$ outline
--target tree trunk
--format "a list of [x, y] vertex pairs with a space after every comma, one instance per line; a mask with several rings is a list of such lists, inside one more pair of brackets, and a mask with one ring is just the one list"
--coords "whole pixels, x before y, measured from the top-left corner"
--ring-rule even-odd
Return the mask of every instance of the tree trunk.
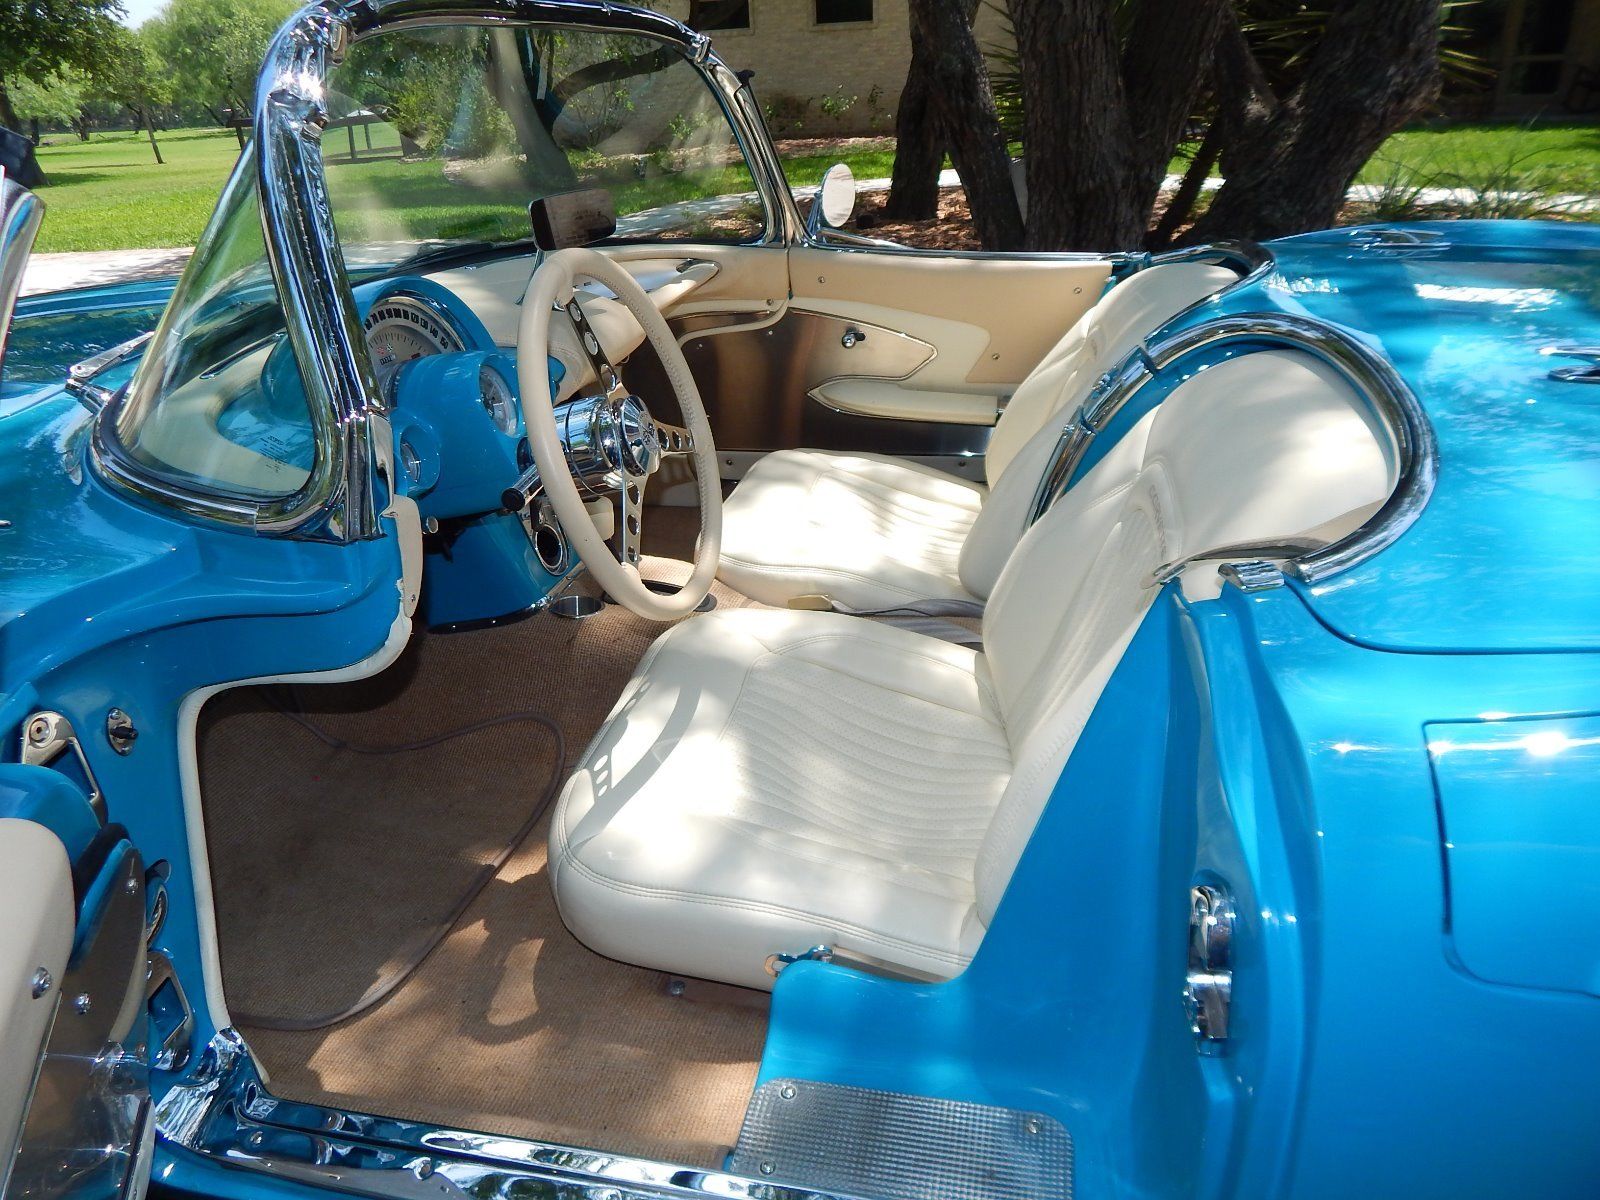
[[1028, 247], [1035, 250], [1108, 250], [1132, 246], [1143, 240], [1144, 216], [1132, 206], [1126, 185], [1133, 169], [1132, 135], [1113, 19], [1113, 5], [1102, 0], [1011, 0], [1023, 102], [1024, 145], [1028, 198]]
[[1010, 162], [989, 83], [987, 69], [967, 18], [964, 0], [910, 0], [913, 39], [920, 38], [930, 52], [928, 67], [930, 106], [949, 141], [950, 152], [968, 199], [977, 235], [986, 250], [1014, 250], [1023, 245], [1023, 223], [1011, 175]]
[[147, 134], [157, 165], [164, 165], [164, 160], [156, 138], [155, 126], [150, 108], [147, 104], [140, 109]]
[[[913, 26], [911, 36], [911, 54], [907, 78], [896, 109], [896, 143], [890, 191], [881, 213], [887, 218], [898, 220], [925, 220], [937, 217], [940, 178], [948, 141], [941, 130], [932, 101], [932, 63], [934, 56]], [[959, 0], [970, 26], [977, 12], [977, 0]]]
[[39, 118], [35, 117], [30, 118], [30, 139], [35, 147], [40, 145], [42, 138]]
[[1218, 40], [1234, 10], [1230, 0], [1143, 0], [1133, 15], [1133, 30], [1123, 54], [1122, 72], [1132, 126], [1133, 174], [1128, 183], [1129, 204], [1147, 220], [1167, 175], [1173, 152], [1198, 106]]
[[1273, 238], [1333, 224], [1356, 174], [1389, 135], [1425, 109], [1437, 96], [1440, 0], [1344, 0], [1332, 14], [1295, 91], [1276, 106], [1268, 119], [1256, 119], [1236, 150], [1224, 152], [1226, 182], [1187, 240], [1201, 241], [1221, 237]]
[[890, 190], [882, 211], [885, 217], [898, 220], [927, 220], [937, 215], [938, 179], [945, 154], [945, 143], [934, 114], [927, 60], [930, 56], [913, 35], [911, 60], [906, 83], [899, 99], [896, 114], [896, 140]]
[[1158, 222], [1147, 239], [1147, 248], [1154, 251], [1163, 250], [1171, 244], [1178, 229], [1193, 211], [1210, 171], [1217, 161], [1223, 137], [1223, 127], [1220, 121], [1213, 119], [1189, 167]]
[[20, 124], [3, 77], [0, 77], [0, 125], [13, 130], [20, 130]]

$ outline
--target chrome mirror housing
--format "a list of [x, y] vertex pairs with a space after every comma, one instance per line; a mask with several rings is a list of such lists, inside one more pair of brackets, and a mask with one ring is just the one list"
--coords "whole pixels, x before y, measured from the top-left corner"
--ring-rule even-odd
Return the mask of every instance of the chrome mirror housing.
[[24, 270], [33, 246], [44, 211], [44, 205], [34, 194], [6, 174], [4, 168], [0, 166], [0, 372], [3, 372], [5, 351], [15, 304], [21, 286]]
[[856, 203], [856, 185], [851, 167], [841, 162], [830, 167], [824, 175], [812, 203], [807, 219], [807, 233], [814, 238], [825, 229], [836, 229], [846, 224], [854, 214]]

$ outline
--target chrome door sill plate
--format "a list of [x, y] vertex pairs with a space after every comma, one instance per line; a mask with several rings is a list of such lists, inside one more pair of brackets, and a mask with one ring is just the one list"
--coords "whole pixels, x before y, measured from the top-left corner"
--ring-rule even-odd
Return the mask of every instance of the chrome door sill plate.
[[1073, 1147], [1069, 1132], [1055, 1119], [1042, 1113], [791, 1079], [777, 1079], [760, 1086], [751, 1102], [729, 1167], [736, 1173], [786, 1185], [886, 1200], [1072, 1200]]
[[726, 1200], [834, 1200], [815, 1190], [775, 1186], [768, 1180], [516, 1138], [444, 1128], [425, 1123], [352, 1112], [273, 1097], [262, 1082], [242, 1038], [232, 1029], [221, 1032], [206, 1048], [195, 1072], [161, 1098], [157, 1111], [158, 1133], [166, 1143], [202, 1155], [220, 1167], [382, 1200], [656, 1200], [713, 1196]]

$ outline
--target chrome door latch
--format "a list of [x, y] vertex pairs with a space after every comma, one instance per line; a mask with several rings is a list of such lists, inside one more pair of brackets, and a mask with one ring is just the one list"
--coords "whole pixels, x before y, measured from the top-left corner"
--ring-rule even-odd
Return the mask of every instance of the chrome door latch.
[[1585, 365], [1552, 368], [1548, 373], [1548, 378], [1555, 381], [1594, 384], [1600, 383], [1600, 345], [1553, 344], [1541, 348], [1539, 352], [1544, 357], [1569, 357], [1583, 360]]
[[1219, 1055], [1225, 1052], [1230, 1032], [1232, 973], [1231, 945], [1235, 921], [1235, 911], [1227, 889], [1218, 884], [1195, 884], [1190, 891], [1190, 906], [1187, 977], [1184, 993], [1185, 1003], [1198, 1052], [1207, 1055]]

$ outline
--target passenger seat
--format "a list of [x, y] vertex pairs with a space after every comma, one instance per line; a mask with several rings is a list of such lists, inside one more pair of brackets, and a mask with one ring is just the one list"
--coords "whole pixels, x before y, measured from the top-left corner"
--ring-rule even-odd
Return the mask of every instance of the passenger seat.
[[1192, 262], [1150, 267], [1115, 285], [1058, 343], [1020, 385], [993, 430], [986, 457], [987, 487], [938, 470], [885, 455], [805, 449], [774, 451], [758, 461], [724, 504], [720, 579], [762, 603], [783, 607], [799, 597], [822, 596], [845, 611], [878, 611], [931, 601], [982, 605], [1025, 529], [1028, 509], [1059, 437], [1059, 426], [1050, 419], [1079, 405], [1100, 378], [1145, 338], [1187, 308], [1237, 281], [1238, 274], [1226, 267]]

